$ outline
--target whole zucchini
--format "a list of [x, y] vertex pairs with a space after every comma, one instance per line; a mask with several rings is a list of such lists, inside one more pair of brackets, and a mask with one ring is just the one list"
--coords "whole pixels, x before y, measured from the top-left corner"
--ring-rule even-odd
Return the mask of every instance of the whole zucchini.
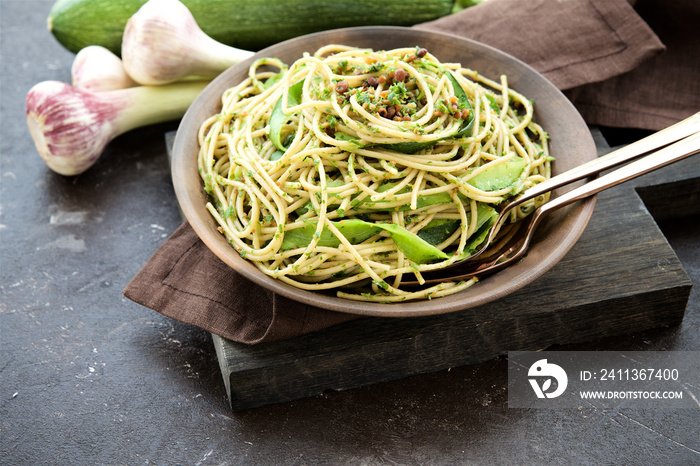
[[[215, 40], [238, 48], [255, 51], [283, 40], [313, 32], [343, 27], [373, 25], [394, 25], [407, 26], [436, 19], [451, 13], [454, 0], [180, 0], [189, 8], [201, 29]], [[76, 52], [89, 45], [101, 45], [120, 55], [122, 35], [127, 21], [147, 0], [57, 0], [50, 12], [47, 22], [48, 28], [60, 43], [70, 51]]]

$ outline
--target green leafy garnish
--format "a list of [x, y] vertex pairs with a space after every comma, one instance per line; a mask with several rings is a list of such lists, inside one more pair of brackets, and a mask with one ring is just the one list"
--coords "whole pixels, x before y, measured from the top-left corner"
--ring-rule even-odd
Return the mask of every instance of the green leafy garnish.
[[[283, 112], [282, 98], [280, 98], [273, 109], [270, 119], [270, 139], [278, 150], [284, 152], [286, 148], [282, 141], [282, 129], [285, 123], [289, 120], [289, 116]], [[287, 107], [292, 107], [300, 104], [304, 81], [303, 80], [289, 87], [288, 92]]]

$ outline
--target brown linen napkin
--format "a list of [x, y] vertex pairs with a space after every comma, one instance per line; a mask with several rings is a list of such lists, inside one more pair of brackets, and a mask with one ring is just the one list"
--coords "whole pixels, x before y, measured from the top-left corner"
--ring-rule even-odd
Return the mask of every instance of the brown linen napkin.
[[450, 33], [476, 40], [499, 49], [518, 58], [536, 69], [560, 89], [565, 90], [586, 84], [599, 82], [630, 71], [664, 50], [664, 46], [627, 0], [490, 0], [453, 15], [419, 25], [415, 28]]
[[566, 93], [588, 123], [594, 125], [624, 128], [629, 127], [651, 130], [660, 130], [699, 111], [700, 105], [700, 0], [629, 0], [635, 4], [635, 10], [654, 31], [666, 47], [666, 51], [646, 61], [629, 72], [611, 78], [601, 83], [583, 85]]
[[[662, 51], [664, 47], [645, 23], [639, 18], [626, 0], [490, 0], [482, 5], [418, 27], [450, 32], [475, 39], [495, 46], [531, 64], [562, 89], [569, 89], [609, 79], [632, 70]], [[307, 306], [276, 295], [243, 278], [217, 258], [198, 238], [186, 222], [162, 245], [123, 291], [126, 297], [173, 319], [197, 326], [236, 342], [251, 344], [293, 337], [345, 322], [357, 317]]]
[[531, 65], [566, 93], [587, 122], [592, 125], [651, 130], [660, 130], [700, 110], [700, 4], [697, 0], [489, 0], [460, 13], [416, 26], [423, 29], [447, 32], [477, 40], [500, 49]]
[[166, 316], [182, 322], [194, 325], [231, 340], [251, 344], [282, 339], [311, 332], [350, 320], [355, 316], [312, 307], [286, 298], [257, 285], [240, 275], [215, 256], [199, 238], [188, 223], [183, 223], [155, 253], [127, 286], [124, 292], [126, 297], [144, 306], [155, 310]]

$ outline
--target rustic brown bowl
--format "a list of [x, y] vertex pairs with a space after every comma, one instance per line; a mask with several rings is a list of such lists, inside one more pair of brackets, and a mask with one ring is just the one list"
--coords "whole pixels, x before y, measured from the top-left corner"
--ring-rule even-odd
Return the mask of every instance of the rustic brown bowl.
[[[522, 62], [494, 48], [456, 36], [399, 27], [360, 27], [321, 32], [289, 40], [262, 50], [253, 57], [225, 71], [210, 84], [189, 108], [178, 129], [173, 151], [172, 175], [177, 199], [186, 218], [198, 235], [214, 254], [239, 273], [255, 283], [283, 296], [321, 308], [354, 314], [397, 317], [420, 316], [453, 312], [484, 304], [509, 294], [532, 282], [554, 266], [576, 242], [586, 227], [594, 207], [595, 197], [551, 214], [544, 220], [526, 257], [518, 263], [481, 281], [472, 287], [456, 294], [440, 298], [396, 304], [365, 303], [339, 298], [331, 294], [301, 290], [265, 275], [252, 264], [239, 256], [217, 229], [217, 225], [205, 207], [207, 200], [197, 169], [197, 132], [203, 120], [221, 110], [220, 97], [224, 90], [244, 80], [251, 61], [263, 56], [279, 58], [289, 64], [302, 56], [303, 52], [312, 53], [320, 47], [331, 43], [378, 49], [420, 46], [428, 49], [443, 62], [457, 62], [497, 81], [501, 73], [508, 76], [509, 86], [535, 101], [535, 119], [549, 132], [551, 153], [556, 159], [553, 165], [554, 174], [560, 173], [597, 157], [595, 145], [586, 124], [567, 98], [552, 84], [537, 72]], [[557, 190], [554, 195], [561, 194], [565, 190]]]

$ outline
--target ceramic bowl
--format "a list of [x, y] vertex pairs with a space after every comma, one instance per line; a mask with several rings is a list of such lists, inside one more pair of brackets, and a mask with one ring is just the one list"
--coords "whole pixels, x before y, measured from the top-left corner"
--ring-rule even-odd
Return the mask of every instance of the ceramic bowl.
[[[332, 43], [371, 48], [376, 50], [419, 46], [427, 49], [443, 62], [457, 62], [497, 81], [501, 74], [507, 74], [509, 86], [533, 100], [535, 104], [535, 119], [550, 134], [550, 152], [556, 159], [552, 166], [555, 175], [597, 157], [596, 148], [588, 127], [568, 99], [552, 84], [535, 70], [513, 57], [487, 45], [452, 35], [400, 27], [357, 27], [317, 33], [289, 40], [264, 49], [248, 60], [230, 68], [212, 81], [191, 106], [181, 121], [173, 146], [172, 176], [177, 199], [187, 220], [198, 235], [214, 254], [240, 274], [255, 283], [283, 296], [311, 305], [330, 310], [363, 315], [407, 317], [448, 313], [482, 305], [507, 295], [531, 283], [553, 267], [576, 242], [586, 227], [594, 208], [595, 197], [554, 212], [545, 218], [525, 258], [507, 269], [485, 278], [472, 287], [456, 294], [440, 298], [395, 304], [368, 303], [339, 298], [332, 293], [305, 291], [291, 286], [264, 274], [251, 263], [240, 257], [217, 229], [217, 224], [206, 209], [207, 196], [197, 170], [197, 131], [203, 121], [220, 110], [222, 93], [244, 79], [252, 61], [263, 56], [276, 57], [289, 64], [301, 57], [304, 52], [312, 53], [322, 46]], [[566, 191], [569, 187], [553, 192], [554, 196]]]

